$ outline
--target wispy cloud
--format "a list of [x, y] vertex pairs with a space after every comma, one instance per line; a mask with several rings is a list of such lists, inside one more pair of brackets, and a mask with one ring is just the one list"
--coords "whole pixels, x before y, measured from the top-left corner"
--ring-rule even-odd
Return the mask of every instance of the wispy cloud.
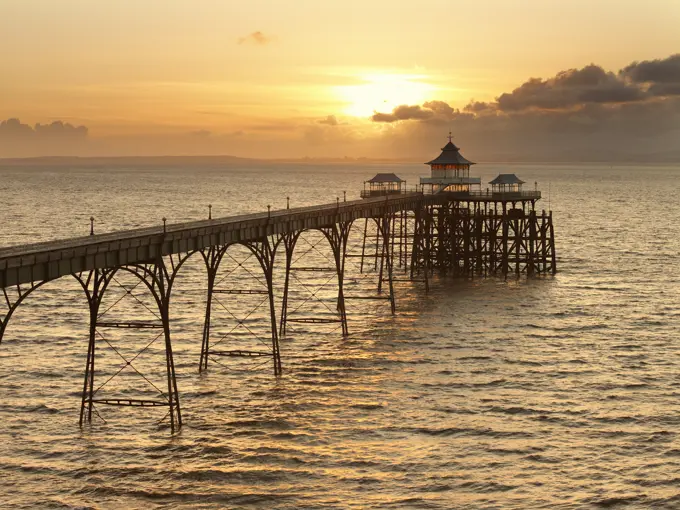
[[266, 35], [260, 31], [256, 31], [238, 39], [238, 44], [250, 44], [262, 46], [268, 44], [272, 41], [271, 37]]
[[325, 119], [319, 120], [316, 122], [319, 124], [327, 125], [332, 126], [336, 126], [339, 124], [336, 116], [334, 115], [328, 115]]

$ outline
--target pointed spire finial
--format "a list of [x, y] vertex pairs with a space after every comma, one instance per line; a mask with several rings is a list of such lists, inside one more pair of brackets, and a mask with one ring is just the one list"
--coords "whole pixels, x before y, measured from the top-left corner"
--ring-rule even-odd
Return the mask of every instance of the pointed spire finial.
[[449, 133], [448, 138], [449, 142], [452, 142], [452, 133], [450, 130]]

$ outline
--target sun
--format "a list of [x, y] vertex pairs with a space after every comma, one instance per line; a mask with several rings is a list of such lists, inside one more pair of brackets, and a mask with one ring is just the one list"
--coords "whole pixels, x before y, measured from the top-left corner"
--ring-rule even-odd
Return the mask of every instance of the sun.
[[344, 110], [345, 115], [360, 117], [367, 117], [376, 112], [391, 112], [395, 107], [405, 104], [412, 105], [425, 103], [435, 87], [423, 81], [425, 77], [420, 75], [386, 74], [370, 74], [361, 77], [363, 83], [336, 87], [340, 99], [346, 106]]

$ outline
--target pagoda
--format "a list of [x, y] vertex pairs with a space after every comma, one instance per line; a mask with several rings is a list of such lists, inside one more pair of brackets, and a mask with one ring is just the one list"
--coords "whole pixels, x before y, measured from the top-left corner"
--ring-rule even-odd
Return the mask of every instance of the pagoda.
[[471, 192], [473, 187], [478, 192], [481, 188], [481, 178], [477, 177], [470, 177], [470, 166], [475, 164], [464, 157], [460, 154], [460, 150], [452, 141], [452, 135], [449, 131], [448, 142], [441, 150], [443, 150], [438, 157], [426, 163], [431, 167], [431, 177], [420, 177], [420, 184], [424, 186], [429, 185], [432, 193], [437, 193], [442, 191], [465, 192]]
[[374, 177], [367, 181], [364, 181], [364, 188], [361, 192], [361, 198], [371, 198], [376, 196], [380, 196], [404, 193], [406, 191], [405, 186], [406, 181], [402, 179], [393, 173], [377, 173]]

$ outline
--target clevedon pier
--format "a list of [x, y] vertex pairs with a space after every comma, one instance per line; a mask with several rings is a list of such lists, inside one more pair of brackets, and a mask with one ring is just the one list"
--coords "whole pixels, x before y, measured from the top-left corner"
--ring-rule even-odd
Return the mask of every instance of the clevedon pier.
[[[173, 433], [183, 425], [171, 334], [175, 326], [169, 308], [176, 278], [187, 261], [195, 256], [205, 268], [202, 311], [205, 315], [200, 355], [196, 360], [197, 369], [204, 372], [212, 362], [222, 364], [228, 358], [251, 358], [267, 363], [278, 377], [286, 366], [278, 342], [291, 329], [302, 324], [309, 328], [334, 325], [344, 337], [350, 333], [346, 303], [353, 299], [384, 300], [392, 313], [396, 313], [398, 282], [407, 281], [427, 292], [433, 275], [464, 277], [531, 277], [556, 273], [556, 264], [552, 213], [537, 209], [540, 190], [523, 191], [523, 182], [513, 174], [500, 174], [483, 190], [480, 178], [469, 176], [472, 163], [463, 157], [450, 138], [439, 157], [429, 162], [431, 174], [410, 190], [396, 174], [379, 174], [365, 183], [359, 200], [338, 199], [328, 204], [227, 217], [175, 224], [123, 231], [88, 236], [0, 249], [0, 343], [14, 313], [32, 292], [56, 278], [75, 278], [89, 307], [89, 338], [73, 339], [83, 345], [84, 374], [80, 412], [80, 425], [93, 421], [99, 406], [160, 407]], [[131, 371], [141, 376], [134, 380], [148, 386], [136, 396], [134, 389], [111, 395], [109, 381]], [[159, 364], [143, 367], [163, 376], [163, 385], [153, 384], [138, 365], [138, 357], [152, 346], [161, 352]], [[230, 343], [230, 336], [245, 328], [252, 333], [256, 321], [267, 342], [258, 342], [259, 350]], [[306, 315], [304, 304], [316, 300], [318, 286], [332, 286], [332, 305]], [[234, 329], [217, 334], [214, 330], [216, 309], [227, 310], [234, 318]], [[118, 367], [106, 374], [100, 370], [99, 357], [107, 348], [117, 354]], [[131, 304], [117, 313], [113, 312], [127, 298], [151, 318], [141, 320]], [[124, 335], [128, 350], [124, 351], [111, 340], [116, 335]], [[293, 306], [292, 295], [304, 288], [306, 297]], [[241, 315], [230, 312], [230, 303], [240, 303]], [[226, 278], [237, 269], [249, 278]]]

